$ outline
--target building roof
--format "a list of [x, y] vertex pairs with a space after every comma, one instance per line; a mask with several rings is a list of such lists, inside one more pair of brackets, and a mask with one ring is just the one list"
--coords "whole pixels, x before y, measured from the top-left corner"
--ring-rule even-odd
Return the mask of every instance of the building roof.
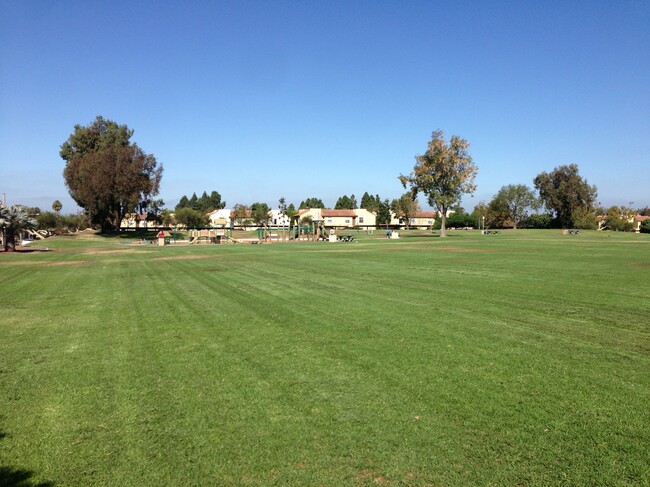
[[638, 215], [635, 216], [635, 221], [640, 222], [642, 222], [648, 219], [650, 219], [650, 216]]
[[355, 211], [356, 210], [328, 210], [322, 209], [321, 213], [323, 217], [356, 217], [357, 215]]
[[434, 211], [432, 212], [419, 212], [415, 213], [414, 218], [435, 218], [436, 216], [436, 212]]

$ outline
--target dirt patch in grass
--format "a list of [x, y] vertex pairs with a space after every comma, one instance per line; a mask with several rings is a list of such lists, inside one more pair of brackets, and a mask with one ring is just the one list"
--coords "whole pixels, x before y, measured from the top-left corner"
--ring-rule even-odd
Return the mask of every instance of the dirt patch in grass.
[[66, 266], [85, 265], [93, 262], [89, 261], [77, 260], [72, 260], [70, 261], [61, 261], [42, 263], [34, 263], [37, 265], [39, 264], [44, 267], [51, 267]]
[[71, 260], [67, 261], [44, 262], [24, 261], [18, 261], [14, 262], [4, 261], [0, 261], [2, 263], [21, 266], [42, 267], [53, 267], [66, 266], [83, 265], [93, 263], [92, 261], [76, 260]]
[[382, 476], [375, 472], [371, 470], [363, 470], [356, 475], [355, 484], [362, 483], [372, 483], [378, 485], [391, 485], [394, 483], [389, 481]]

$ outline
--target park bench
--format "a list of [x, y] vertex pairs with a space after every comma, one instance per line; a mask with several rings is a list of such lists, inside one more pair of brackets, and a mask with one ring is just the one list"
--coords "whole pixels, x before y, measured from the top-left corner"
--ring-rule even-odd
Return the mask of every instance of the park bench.
[[356, 238], [352, 235], [343, 235], [338, 237], [338, 240], [344, 242], [351, 242]]
[[483, 234], [486, 235], [495, 235], [500, 234], [500, 231], [496, 230], [483, 230]]

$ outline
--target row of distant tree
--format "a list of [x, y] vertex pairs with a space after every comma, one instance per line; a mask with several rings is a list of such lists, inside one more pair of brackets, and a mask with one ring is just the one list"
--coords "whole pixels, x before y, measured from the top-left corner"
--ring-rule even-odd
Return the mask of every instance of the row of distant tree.
[[[559, 227], [561, 223], [549, 212], [544, 210], [544, 203], [532, 188], [522, 185], [508, 185], [501, 188], [491, 201], [478, 203], [470, 214], [460, 205], [452, 206], [446, 224], [452, 228], [478, 227], [495, 228], [535, 228], [539, 229]], [[165, 209], [162, 200], [156, 200], [156, 204], [148, 207], [147, 220], [166, 226], [177, 224], [193, 227], [203, 227], [209, 225], [208, 212], [226, 207], [218, 192], [213, 190], [209, 197], [205, 191], [199, 199], [195, 193], [191, 198], [183, 197], [174, 211]], [[650, 215], [650, 208], [635, 209], [627, 206], [612, 206], [608, 208], [597, 206], [591, 212], [578, 211], [574, 213], [572, 228], [598, 229], [598, 217], [604, 217], [603, 228], [618, 231], [632, 231], [634, 227], [632, 220], [635, 215]], [[35, 207], [20, 207], [27, 218], [34, 219], [37, 228], [61, 233], [91, 227], [92, 221], [84, 211], [74, 214], [61, 214], [62, 204], [57, 199], [52, 205], [52, 211], [43, 211]], [[373, 196], [365, 192], [359, 206], [377, 214], [377, 226], [391, 223], [391, 211], [407, 225], [422, 209], [409, 191], [395, 200], [382, 199], [377, 195]], [[268, 225], [271, 208], [266, 203], [256, 202], [251, 205], [235, 204], [231, 214], [236, 224]], [[320, 198], [312, 197], [302, 200], [297, 211], [293, 204], [286, 204], [286, 198], [280, 198], [277, 206], [284, 215], [292, 219], [302, 208], [326, 208]], [[336, 209], [356, 209], [354, 195], [344, 196], [338, 199]], [[641, 230], [650, 233], [650, 221], [645, 221]], [[440, 228], [440, 219], [437, 219], [434, 228]]]
[[[205, 218], [205, 214], [226, 205], [218, 191], [203, 192], [200, 197], [195, 193], [190, 197], [183, 195], [174, 210], [164, 208], [164, 202], [157, 198], [163, 169], [154, 156], [145, 152], [131, 140], [134, 130], [99, 116], [87, 126], [76, 125], [73, 132], [61, 146], [60, 155], [65, 162], [64, 180], [71, 196], [84, 211], [91, 224], [106, 232], [119, 230], [123, 218], [132, 213], [146, 214], [148, 219], [164, 224], [181, 223]], [[542, 172], [534, 179], [532, 188], [521, 184], [503, 186], [490, 202], [480, 202], [472, 213], [477, 223], [495, 227], [552, 226], [567, 228], [594, 228], [597, 215], [607, 214], [609, 228], [627, 229], [623, 222], [633, 210], [626, 208], [600, 209], [596, 201], [597, 189], [580, 176], [576, 164], [556, 167], [552, 172]], [[447, 140], [442, 130], [433, 131], [425, 153], [416, 156], [412, 172], [398, 177], [406, 191], [402, 196], [391, 201], [366, 192], [358, 203], [354, 194], [341, 196], [336, 202], [335, 209], [365, 208], [376, 213], [378, 225], [389, 223], [391, 211], [407, 223], [419, 210], [416, 196], [423, 195], [429, 205], [435, 208], [441, 216], [441, 235], [444, 235], [447, 215], [460, 201], [464, 194], [472, 194], [476, 188], [474, 180], [478, 170], [469, 153], [469, 142], [455, 135]], [[264, 220], [269, 205], [259, 202], [249, 206], [233, 205], [233, 213], [247, 216], [253, 221]], [[280, 198], [279, 208], [290, 217], [302, 208], [325, 208], [321, 198], [311, 197], [302, 201], [297, 209]], [[53, 208], [54, 215], [43, 215], [40, 219], [61, 222], [60, 208]]]

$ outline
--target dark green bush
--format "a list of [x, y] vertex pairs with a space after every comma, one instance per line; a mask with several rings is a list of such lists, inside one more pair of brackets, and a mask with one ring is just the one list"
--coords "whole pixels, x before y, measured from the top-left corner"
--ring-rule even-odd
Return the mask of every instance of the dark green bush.
[[640, 228], [640, 233], [650, 233], [650, 219], [647, 219], [641, 223]]
[[520, 228], [539, 229], [548, 229], [552, 227], [552, 219], [550, 215], [546, 214], [533, 214], [529, 216], [519, 224]]
[[472, 227], [476, 228], [478, 226], [477, 219], [473, 216], [469, 214], [465, 213], [456, 212], [448, 216], [446, 222], [446, 228], [459, 228]]

